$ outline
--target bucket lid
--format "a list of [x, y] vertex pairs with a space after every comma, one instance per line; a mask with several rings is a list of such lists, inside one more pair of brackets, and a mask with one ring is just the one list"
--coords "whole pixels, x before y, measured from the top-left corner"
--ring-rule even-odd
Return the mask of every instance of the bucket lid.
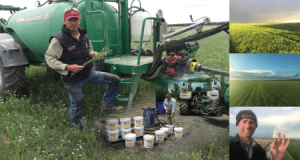
[[136, 120], [137, 119], [143, 119], [143, 117], [139, 116], [137, 116], [133, 118]]
[[120, 121], [131, 121], [131, 119], [129, 118], [120, 118]]
[[163, 131], [168, 131], [170, 129], [166, 128], [162, 128]]
[[143, 129], [145, 127], [143, 126], [139, 127], [135, 126], [133, 127], [136, 129]]
[[179, 130], [179, 131], [184, 129], [181, 127], [177, 127], [173, 129], [175, 130]]
[[155, 134], [162, 134], [166, 133], [162, 130], [159, 130], [155, 131]]
[[118, 122], [118, 119], [109, 119], [105, 122], [110, 123], [114, 123]]
[[126, 134], [125, 137], [126, 138], [136, 138], [136, 134], [132, 133], [128, 133], [130, 134]]
[[149, 139], [154, 138], [154, 136], [149, 134], [147, 134], [142, 137], [145, 139]]
[[119, 132], [119, 129], [115, 129], [117, 130], [111, 131], [107, 130], [108, 133], [115, 133]]

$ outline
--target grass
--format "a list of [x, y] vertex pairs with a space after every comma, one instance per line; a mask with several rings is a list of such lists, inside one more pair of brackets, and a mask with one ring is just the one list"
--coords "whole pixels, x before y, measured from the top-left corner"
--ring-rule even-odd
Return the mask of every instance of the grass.
[[[288, 154], [289, 153], [288, 155], [290, 156], [286, 156], [285, 155], [284, 160], [291, 160], [289, 159], [293, 160], [297, 160], [300, 159], [299, 149], [300, 145], [300, 141], [290, 141], [290, 143], [287, 149]], [[290, 158], [292, 157], [293, 159]]]
[[300, 53], [300, 23], [275, 24], [265, 23], [251, 23], [247, 24], [237, 23], [230, 23], [230, 53]]
[[230, 91], [230, 106], [300, 106], [300, 96], [293, 93], [298, 91], [300, 85], [300, 81], [230, 81], [231, 86]]

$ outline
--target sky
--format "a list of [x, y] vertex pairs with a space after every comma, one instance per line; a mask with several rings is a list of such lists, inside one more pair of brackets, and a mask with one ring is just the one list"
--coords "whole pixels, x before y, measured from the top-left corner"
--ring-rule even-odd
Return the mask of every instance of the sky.
[[229, 114], [230, 121], [229, 119], [230, 124], [229, 126], [230, 132], [230, 136], [234, 136], [238, 133], [238, 129], [236, 125], [236, 115], [242, 110], [251, 110], [256, 114], [258, 125], [252, 137], [255, 138], [274, 138], [273, 135], [275, 129], [275, 135], [277, 136], [279, 132], [281, 135], [285, 134], [287, 138], [300, 138], [300, 107], [230, 107], [230, 116]]
[[283, 80], [300, 79], [300, 54], [230, 54], [230, 80]]
[[300, 22], [300, 11], [299, 7], [300, 5], [300, 1], [298, 0], [230, 0], [230, 22], [233, 23], [277, 23], [296, 22]]
[[[198, 19], [204, 16], [206, 16], [210, 18], [212, 22], [229, 21], [229, 0], [211, 0], [207, 1], [191, 0], [180, 1], [168, 0], [141, 0], [141, 7], [148, 11], [151, 17], [155, 17], [158, 10], [162, 8], [163, 16], [168, 24], [188, 23], [192, 23], [190, 19], [190, 14], [192, 14], [194, 20]], [[35, 4], [35, 0], [11, 0], [7, 1], [1, 0], [0, 4], [5, 5], [12, 5], [16, 7], [27, 7], [27, 9], [31, 9], [36, 7]], [[0, 11], [0, 17], [4, 17], [5, 19], [9, 18], [11, 14], [7, 11]], [[136, 0], [133, 4], [133, 6], [139, 6], [139, 2]], [[132, 0], [128, 0], [128, 8], [130, 7]], [[41, 4], [47, 1], [45, 0], [40, 0]], [[115, 2], [111, 4], [116, 4]]]

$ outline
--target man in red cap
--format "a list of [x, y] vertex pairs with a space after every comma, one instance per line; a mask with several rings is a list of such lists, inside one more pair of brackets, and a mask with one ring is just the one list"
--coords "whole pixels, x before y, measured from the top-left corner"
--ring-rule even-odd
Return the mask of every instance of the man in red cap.
[[[93, 63], [91, 63], [86, 66], [81, 65], [97, 55], [97, 52], [93, 52], [91, 43], [85, 29], [79, 27], [81, 20], [78, 10], [75, 8], [69, 8], [65, 10], [63, 22], [62, 31], [54, 35], [50, 39], [50, 44], [45, 56], [46, 61], [48, 66], [58, 72], [70, 98], [70, 112], [72, 123], [74, 127], [79, 127], [81, 131], [85, 127], [81, 124], [82, 116], [82, 110], [84, 102], [83, 95], [83, 91], [87, 83], [94, 84], [107, 84], [108, 86], [102, 100], [102, 106], [101, 113], [119, 113], [125, 110], [121, 107], [114, 107], [113, 104], [119, 88], [120, 78], [116, 75], [104, 72], [92, 71]], [[70, 74], [72, 73], [77, 73], [74, 75]]]

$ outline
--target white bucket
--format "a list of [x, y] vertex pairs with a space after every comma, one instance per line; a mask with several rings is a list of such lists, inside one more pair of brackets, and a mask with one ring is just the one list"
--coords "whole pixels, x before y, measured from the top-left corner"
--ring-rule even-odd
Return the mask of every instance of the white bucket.
[[136, 134], [130, 133], [126, 135], [125, 138], [125, 143], [126, 147], [131, 148], [135, 146], [136, 138]]
[[129, 118], [121, 118], [120, 121], [121, 125], [121, 129], [130, 129], [131, 127], [131, 119]]
[[130, 133], [131, 133], [131, 129], [121, 129], [122, 134], [120, 135], [122, 135], [122, 139], [125, 139], [125, 136]]
[[135, 127], [135, 131], [137, 138], [139, 136], [143, 136], [144, 134], [144, 126], [138, 127], [135, 126], [134, 129]]
[[112, 141], [117, 141], [119, 136], [119, 130], [118, 129], [114, 131], [111, 131], [107, 130], [107, 133], [109, 141], [114, 142]]
[[112, 131], [119, 129], [118, 128], [118, 119], [109, 119], [106, 121], [107, 125], [107, 130]]
[[183, 128], [181, 127], [176, 127], [175, 129], [174, 127], [175, 134], [175, 138], [182, 138], [183, 134]]
[[147, 148], [153, 148], [154, 144], [154, 136], [149, 134], [147, 134], [143, 136], [144, 142], [144, 147]]
[[168, 128], [163, 127], [159, 129], [162, 130], [165, 132], [165, 136], [163, 137], [167, 138], [169, 134], [168, 135], [169, 128]]
[[165, 126], [169, 128], [169, 133], [172, 133], [173, 131], [173, 129], [174, 125], [167, 125]]
[[135, 117], [134, 118], [134, 122], [136, 127], [141, 127], [143, 124], [143, 117], [137, 116]]
[[157, 130], [156, 132], [155, 130], [156, 140], [156, 141], [160, 142], [164, 141], [164, 136], [165, 132], [162, 130]]

